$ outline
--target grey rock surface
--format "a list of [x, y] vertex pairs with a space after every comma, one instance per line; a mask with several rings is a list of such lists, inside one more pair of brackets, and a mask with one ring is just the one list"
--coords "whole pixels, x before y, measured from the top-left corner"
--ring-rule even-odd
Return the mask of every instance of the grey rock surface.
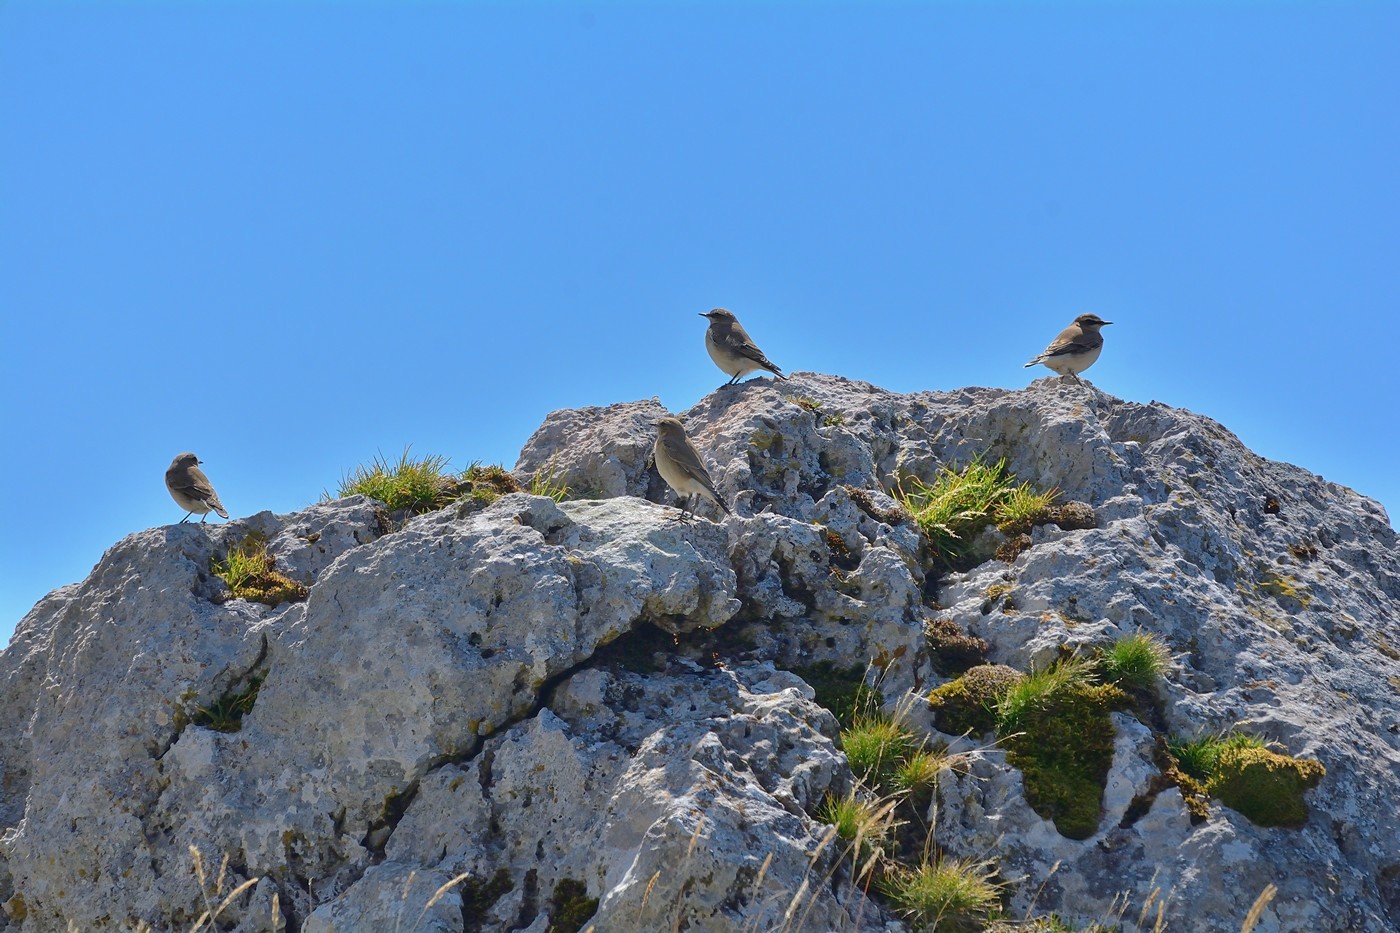
[[[205, 909], [205, 895], [257, 879], [218, 915], [221, 930], [542, 930], [569, 917], [599, 930], [901, 930], [890, 905], [863, 892], [817, 814], [824, 799], [854, 786], [833, 719], [806, 681], [819, 666], [871, 668], [888, 707], [968, 759], [939, 781], [934, 839], [944, 853], [997, 860], [1011, 917], [1053, 912], [1079, 926], [1161, 903], [1169, 929], [1234, 930], [1265, 883], [1279, 887], [1256, 930], [1394, 930], [1400, 919], [1400, 553], [1379, 505], [1299, 468], [1258, 458], [1209, 418], [1047, 378], [1019, 391], [980, 389], [901, 395], [840, 378], [797, 373], [787, 384], [760, 379], [710, 394], [681, 418], [738, 514], [722, 523], [679, 523], [650, 461], [657, 401], [553, 413], [522, 450], [518, 474], [551, 469], [579, 500], [510, 495], [483, 509], [449, 507], [390, 530], [377, 503], [357, 498], [217, 525], [169, 526], [134, 534], [110, 549], [86, 581], [54, 591], [23, 620], [0, 665], [0, 929], [188, 928]], [[942, 618], [987, 641], [989, 660], [1026, 670], [1141, 629], [1163, 637], [1175, 655], [1152, 716], [1113, 714], [1114, 752], [1097, 832], [1072, 841], [1028, 805], [1021, 774], [989, 738], [938, 735], [921, 696], [943, 682], [923, 629]], [[946, 574], [888, 492], [977, 455], [1004, 458], [1017, 478], [1094, 506], [1097, 527], [1071, 531], [1043, 524], [1018, 556]], [[1327, 768], [1300, 829], [1263, 828], [1212, 800], [1206, 820], [1194, 820], [1154, 758], [1159, 738], [1242, 725]], [[281, 571], [309, 587], [308, 599], [272, 608], [231, 599], [209, 564], [253, 531], [265, 536]], [[236, 733], [197, 725], [198, 712], [259, 685]], [[205, 870], [204, 891], [191, 867], [193, 846]]]

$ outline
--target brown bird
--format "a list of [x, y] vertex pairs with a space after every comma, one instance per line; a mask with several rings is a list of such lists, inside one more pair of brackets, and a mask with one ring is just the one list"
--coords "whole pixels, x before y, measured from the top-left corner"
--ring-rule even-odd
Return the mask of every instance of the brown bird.
[[1096, 314], [1080, 314], [1070, 326], [1063, 330], [1045, 351], [1026, 363], [1025, 367], [1043, 364], [1060, 375], [1068, 375], [1079, 384], [1078, 374], [1086, 370], [1099, 358], [1103, 345], [1103, 338], [1099, 331], [1101, 327], [1113, 323], [1100, 319]]
[[165, 474], [166, 486], [172, 497], [180, 507], [186, 509], [188, 513], [180, 522], [188, 521], [193, 513], [202, 513], [201, 523], [205, 522], [208, 513], [212, 510], [225, 520], [229, 515], [205, 474], [198, 466], [201, 462], [193, 453], [185, 452], [176, 456]]
[[699, 454], [689, 439], [681, 422], [672, 416], [657, 420], [658, 435], [654, 450], [655, 462], [659, 473], [671, 489], [682, 499], [683, 507], [679, 520], [685, 521], [687, 512], [693, 516], [697, 496], [704, 496], [717, 504], [727, 516], [733, 513], [720, 496]]
[[755, 344], [731, 312], [720, 307], [709, 312], [699, 314], [711, 320], [705, 336], [706, 348], [713, 361], [724, 372], [732, 377], [726, 385], [736, 384], [741, 378], [760, 369], [768, 371], [780, 379], [786, 379], [779, 367], [770, 361]]

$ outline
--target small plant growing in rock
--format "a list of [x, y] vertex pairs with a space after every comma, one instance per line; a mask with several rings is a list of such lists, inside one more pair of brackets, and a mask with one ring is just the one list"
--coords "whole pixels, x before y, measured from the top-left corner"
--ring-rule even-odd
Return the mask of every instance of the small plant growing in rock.
[[1022, 679], [1012, 685], [1000, 696], [995, 705], [998, 732], [1004, 735], [1021, 730], [1032, 712], [1047, 705], [1053, 697], [1069, 688], [1092, 685], [1096, 677], [1093, 662], [1081, 657], [1075, 656], [1058, 661], [1043, 669], [1033, 670]]
[[855, 775], [867, 784], [883, 786], [904, 760], [916, 751], [918, 743], [911, 731], [893, 717], [877, 711], [856, 716], [852, 725], [841, 732], [841, 743]]
[[241, 730], [241, 722], [245, 715], [253, 709], [259, 690], [266, 676], [255, 676], [250, 679], [246, 687], [240, 691], [226, 693], [207, 707], [197, 707], [195, 714], [190, 718], [194, 725], [225, 733], [235, 733]]
[[845, 421], [844, 415], [840, 413], [833, 413], [825, 416], [822, 421], [823, 427], [834, 427], [844, 425]]
[[941, 857], [925, 861], [912, 868], [898, 867], [889, 872], [880, 882], [880, 888], [894, 906], [917, 929], [940, 930], [966, 930], [981, 929], [984, 922], [1000, 905], [1001, 885], [994, 881], [996, 869], [992, 862]]
[[547, 473], [543, 468], [536, 471], [531, 477], [528, 491], [534, 495], [550, 497], [557, 502], [563, 502], [570, 494], [570, 487], [557, 478], [555, 461], [551, 460]]
[[1058, 488], [1040, 493], [1024, 482], [1007, 491], [995, 507], [995, 519], [999, 530], [1011, 537], [1027, 533], [1036, 525], [1045, 523], [1050, 517], [1052, 505], [1059, 495]]
[[1139, 631], [1122, 637], [1104, 651], [1100, 664], [1105, 680], [1126, 687], [1149, 689], [1163, 675], [1171, 661], [1170, 649], [1159, 635]]
[[515, 477], [500, 464], [482, 465], [479, 461], [473, 463], [463, 472], [461, 482], [465, 489], [465, 494], [474, 500], [488, 505], [503, 495], [523, 491], [523, 487]]
[[305, 599], [308, 594], [307, 587], [288, 578], [275, 570], [275, 563], [267, 549], [268, 543], [265, 535], [253, 531], [242, 542], [230, 549], [223, 561], [211, 560], [211, 571], [228, 585], [233, 597], [259, 602], [274, 607], [283, 602]]
[[1215, 774], [1222, 752], [1228, 749], [1265, 748], [1267, 744], [1263, 738], [1252, 734], [1237, 732], [1200, 733], [1189, 737], [1180, 737], [1169, 740], [1167, 744], [1168, 751], [1176, 758], [1182, 771], [1202, 782], [1208, 782]]
[[379, 454], [368, 464], [358, 466], [344, 476], [339, 485], [339, 496], [365, 495], [385, 503], [391, 511], [405, 510], [415, 515], [443, 507], [457, 497], [456, 485], [446, 471], [449, 458], [442, 456], [430, 456], [420, 459], [412, 459], [406, 446], [397, 462], [390, 461]]
[[898, 826], [894, 813], [898, 799], [879, 799], [860, 789], [854, 789], [844, 797], [828, 796], [816, 813], [817, 819], [834, 827], [838, 836], [847, 843], [856, 879], [863, 879], [876, 869], [889, 846], [891, 838]]
[[946, 746], [941, 746], [933, 749], [921, 748], [907, 755], [895, 768], [891, 777], [891, 781], [895, 788], [902, 792], [913, 794], [932, 788], [936, 783], [939, 775], [963, 760], [962, 756], [951, 756], [946, 753]]
[[1059, 492], [1038, 493], [1026, 483], [1016, 484], [1014, 476], [1007, 472], [1005, 458], [989, 464], [983, 457], [976, 457], [960, 470], [945, 465], [931, 483], [924, 483], [916, 478], [905, 479], [896, 486], [893, 495], [913, 517], [928, 537], [933, 553], [948, 567], [958, 566], [969, 557], [972, 538], [986, 525], [996, 524], [1009, 534], [1018, 534], [1049, 519], [1050, 504]]

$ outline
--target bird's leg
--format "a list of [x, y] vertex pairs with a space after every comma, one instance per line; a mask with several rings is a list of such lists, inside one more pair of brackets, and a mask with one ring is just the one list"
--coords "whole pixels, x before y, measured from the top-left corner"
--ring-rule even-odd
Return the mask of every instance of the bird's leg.
[[190, 512], [184, 517], [180, 520], [180, 524], [186, 523], [192, 515], [194, 513]]
[[208, 512], [207, 512], [202, 516], [200, 524], [204, 524], [207, 520]]
[[1076, 374], [1072, 373], [1069, 373], [1070, 377], [1074, 380], [1076, 384], [1082, 386], [1083, 384]]

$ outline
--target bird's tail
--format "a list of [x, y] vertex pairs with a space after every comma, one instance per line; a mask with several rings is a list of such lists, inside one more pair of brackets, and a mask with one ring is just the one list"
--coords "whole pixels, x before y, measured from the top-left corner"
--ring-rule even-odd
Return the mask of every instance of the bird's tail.
[[1024, 368], [1028, 368], [1036, 365], [1042, 362], [1044, 357], [1039, 356], [1035, 358], [1024, 364]]

